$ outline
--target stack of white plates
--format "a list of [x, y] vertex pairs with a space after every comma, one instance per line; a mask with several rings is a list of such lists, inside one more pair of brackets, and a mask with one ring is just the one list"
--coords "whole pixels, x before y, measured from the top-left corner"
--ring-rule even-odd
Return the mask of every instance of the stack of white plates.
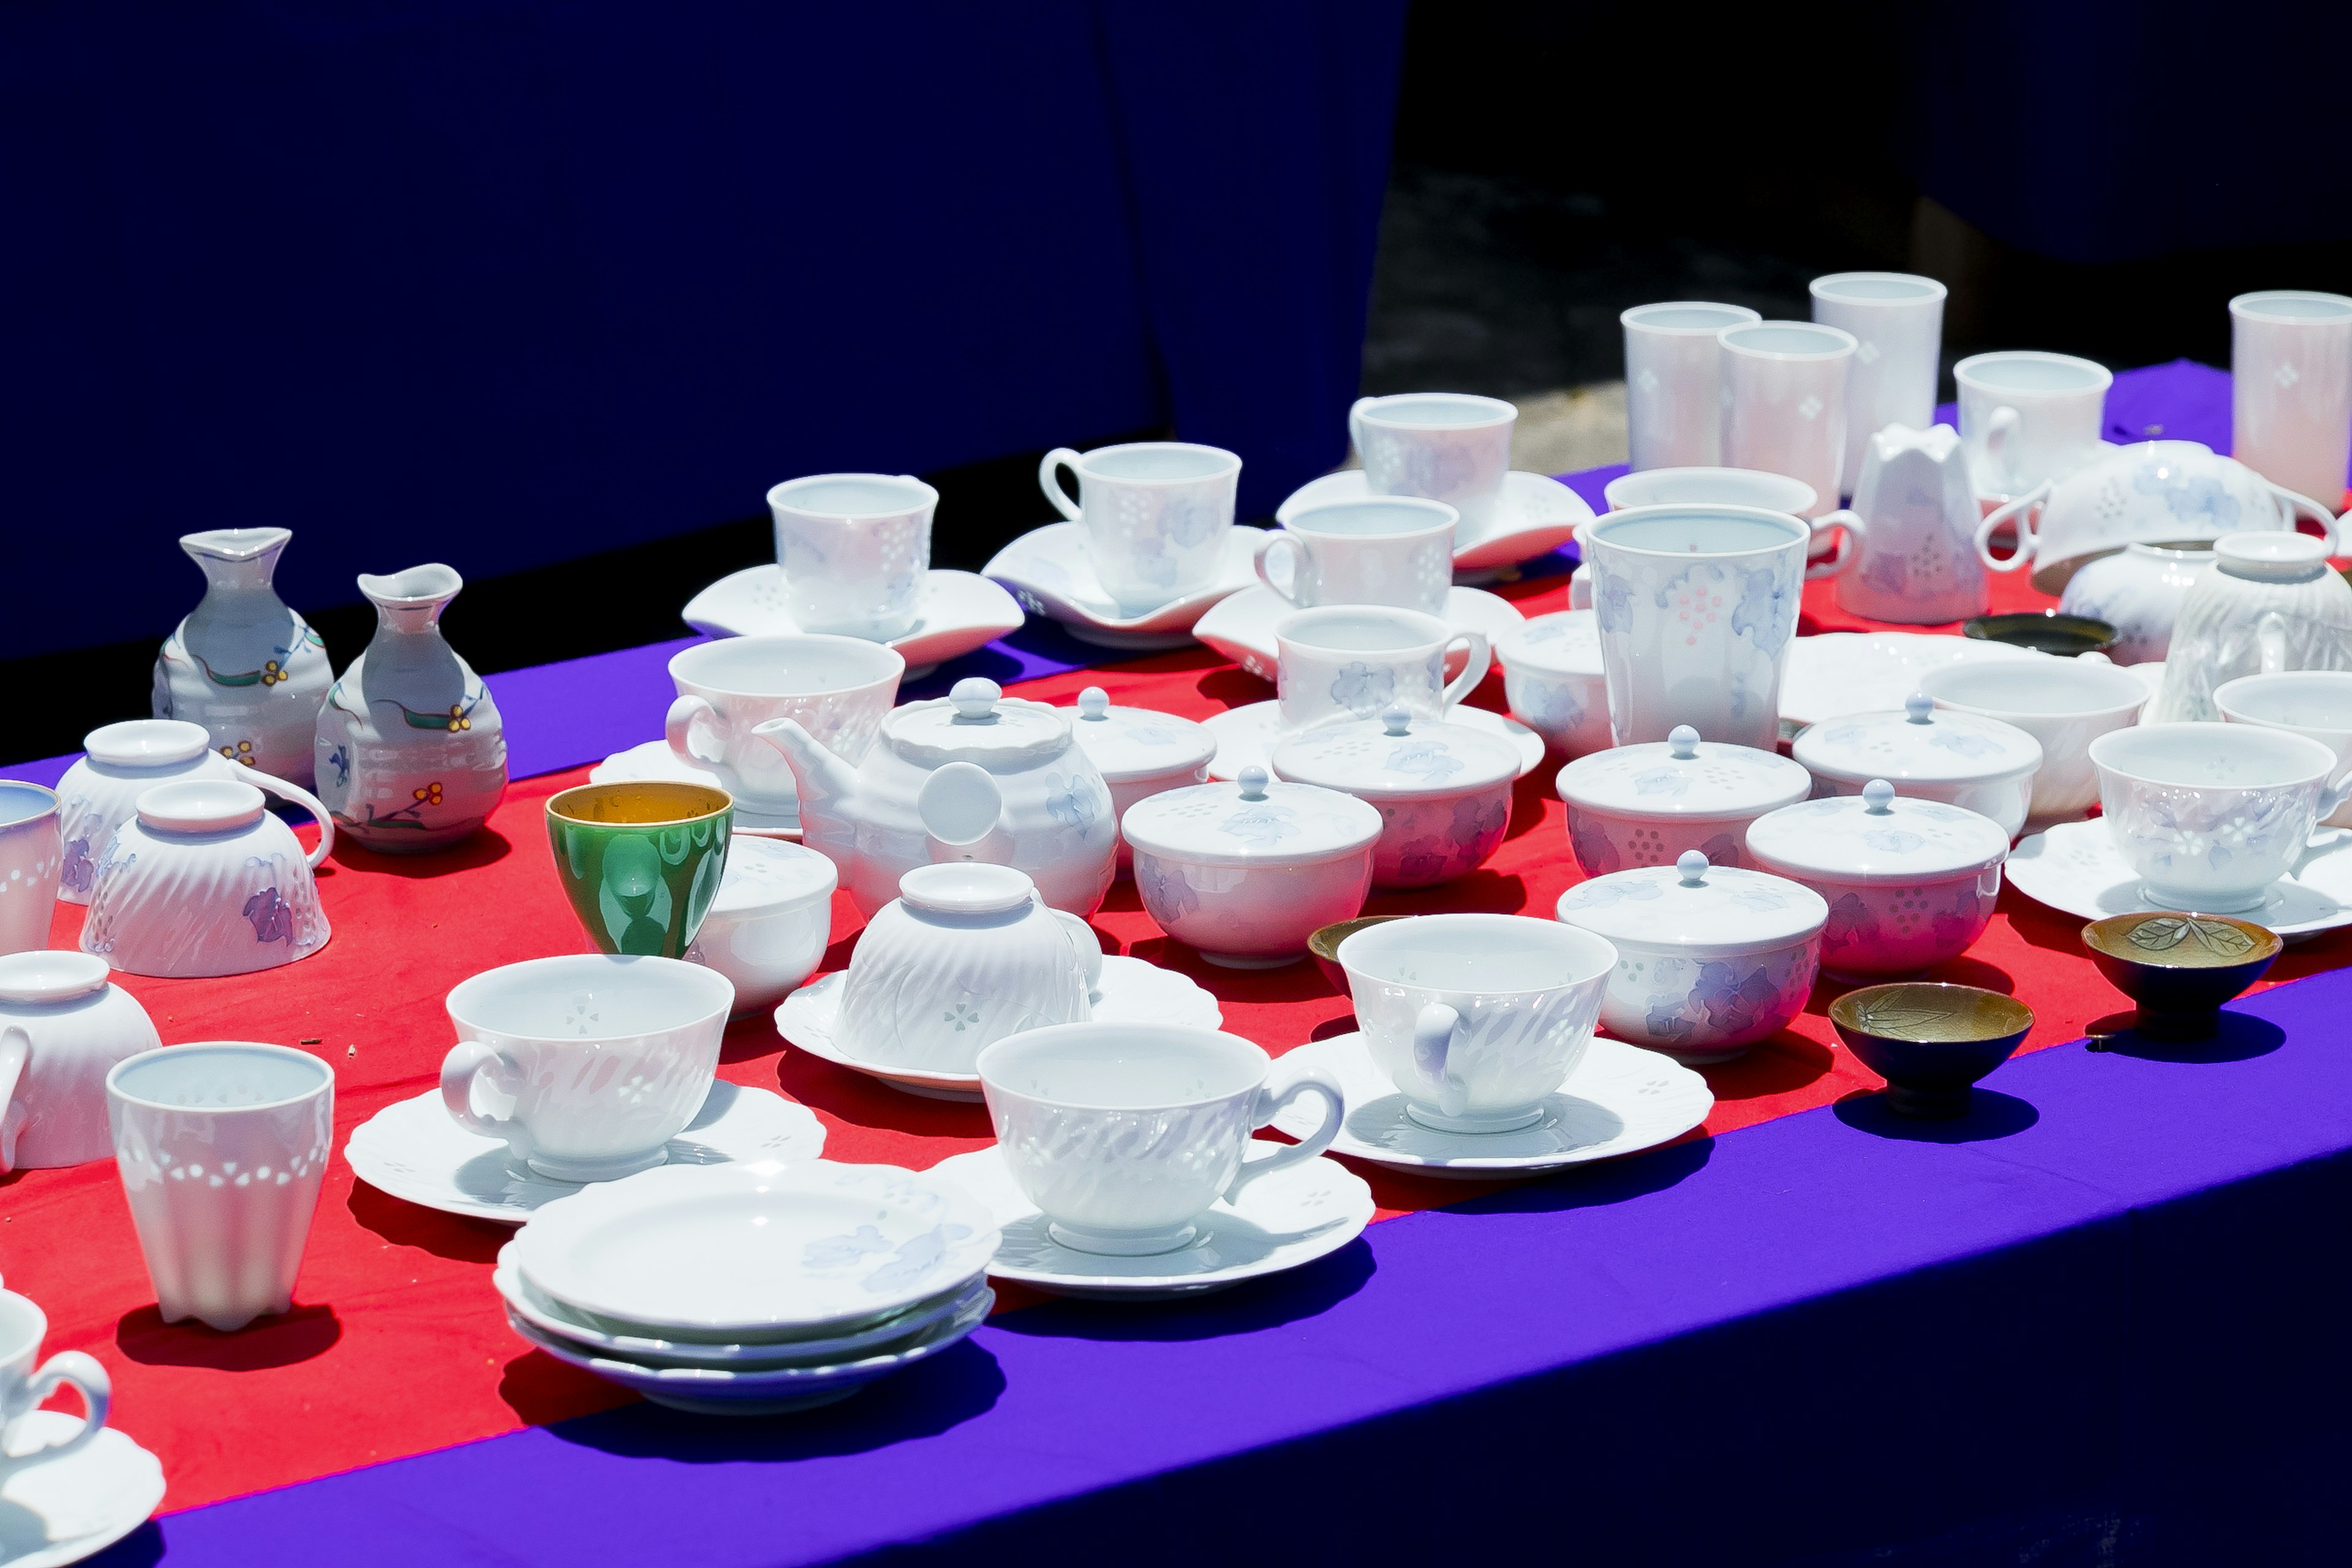
[[515, 1331], [548, 1353], [672, 1407], [712, 1414], [763, 1415], [823, 1405], [952, 1346], [985, 1318], [994, 1300], [984, 1273], [1001, 1238], [989, 1211], [950, 1182], [895, 1167], [816, 1161], [660, 1167], [544, 1205], [500, 1253], [494, 1277]]

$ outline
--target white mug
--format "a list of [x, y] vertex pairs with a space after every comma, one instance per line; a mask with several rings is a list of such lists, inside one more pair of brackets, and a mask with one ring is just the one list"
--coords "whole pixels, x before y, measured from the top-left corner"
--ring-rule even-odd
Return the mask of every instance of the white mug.
[[1443, 615], [1452, 584], [1454, 539], [1459, 514], [1451, 505], [1416, 498], [1380, 496], [1349, 500], [1300, 510], [1273, 533], [1255, 565], [1260, 578], [1279, 596], [1298, 608], [1339, 605], [1387, 605]]
[[[1100, 586], [1131, 616], [1213, 586], [1224, 568], [1242, 460], [1231, 452], [1205, 445], [1161, 441], [1114, 445], [1081, 454], [1065, 447], [1049, 452], [1040, 464], [1039, 483], [1046, 497], [1068, 521], [1082, 524], [1087, 556]], [[1063, 486], [1057, 471], [1066, 466], [1077, 477], [1079, 496], [1074, 500]]]
[[58, 794], [45, 786], [12, 780], [0, 780], [0, 954], [47, 948], [64, 858]]
[[1958, 397], [1959, 432], [1980, 491], [1987, 496], [2016, 496], [2074, 470], [2099, 454], [2105, 397], [2114, 377], [2105, 368], [2083, 358], [2041, 352], [2011, 351], [1972, 355], [1953, 367]]
[[2092, 742], [2088, 752], [2098, 774], [2102, 814], [2117, 848], [2143, 879], [2142, 896], [2162, 908], [2226, 914], [2261, 908], [2271, 885], [2294, 868], [2317, 822], [2343, 806], [2352, 793], [2352, 780], [2331, 784], [2338, 765], [2335, 753], [2321, 742], [2285, 731], [2214, 721], [2148, 723], [2111, 731]]
[[911, 476], [845, 473], [805, 477], [778, 484], [768, 491], [787, 609], [799, 630], [888, 640], [907, 634], [919, 616], [922, 589], [929, 571], [933, 521], [939, 495], [931, 486]]
[[464, 981], [448, 994], [445, 1005], [458, 1037], [440, 1068], [442, 1099], [454, 1120], [472, 1132], [500, 1140], [535, 1172], [568, 1182], [604, 1181], [663, 1163], [666, 1144], [694, 1119], [709, 1093], [735, 992], [728, 978], [698, 964], [659, 957], [583, 954], [532, 960], [495, 968]]
[[1818, 277], [1810, 284], [1813, 321], [1849, 332], [1859, 344], [1846, 378], [1847, 435], [1839, 486], [1845, 494], [1853, 495], [1863, 469], [1869, 436], [1891, 424], [1926, 429], [1934, 420], [1943, 311], [1948, 291], [1944, 284], [1927, 277], [1890, 272], [1846, 272]]
[[[102, 1364], [84, 1352], [64, 1350], [36, 1365], [47, 1329], [46, 1315], [35, 1302], [17, 1293], [0, 1289], [0, 1482], [35, 1465], [63, 1458], [89, 1445], [106, 1426], [110, 1398], [110, 1380]], [[69, 1385], [79, 1393], [87, 1413], [81, 1429], [61, 1442], [25, 1450], [18, 1430], [24, 1416], [37, 1409], [58, 1387]]]
[[258, 1316], [287, 1312], [331, 1148], [334, 1075], [324, 1060], [297, 1048], [247, 1042], [204, 1042], [161, 1047], [121, 1060], [105, 1079], [116, 1162], [164, 1322], [194, 1318], [223, 1332], [236, 1331]]
[[1761, 321], [1726, 329], [1721, 333], [1724, 416], [1722, 460], [1728, 466], [1781, 473], [1804, 482], [1816, 490], [1816, 510], [1825, 511], [1836, 506], [1847, 444], [1847, 380], [1858, 346], [1853, 335], [1835, 328], [1809, 322]]
[[[1277, 694], [1281, 728], [1291, 731], [1330, 720], [1375, 717], [1392, 703], [1402, 703], [1413, 717], [1436, 720], [1476, 688], [1489, 669], [1489, 641], [1482, 631], [1454, 628], [1434, 616], [1389, 607], [1347, 606], [1300, 611], [1276, 623]], [[1450, 683], [1444, 678], [1445, 657], [1458, 642], [1467, 649], [1465, 666]]]
[[1628, 440], [1631, 467], [1636, 472], [1655, 468], [1717, 466], [1723, 463], [1720, 331], [1761, 320], [1758, 312], [1746, 307], [1700, 301], [1675, 301], [1632, 308], [1620, 315], [1624, 336]]
[[1409, 1118], [1444, 1131], [1501, 1132], [1529, 1125], [1543, 1116], [1543, 1103], [1572, 1072], [1589, 1046], [1618, 950], [1602, 936], [1557, 921], [1495, 914], [1415, 915], [1365, 928], [1342, 941], [1335, 955], [1346, 973], [1359, 1026], [1373, 1060], [1404, 1095]]
[[[1197, 1221], [1220, 1198], [1231, 1203], [1250, 1182], [1318, 1156], [1340, 1129], [1346, 1107], [1337, 1080], [1318, 1068], [1286, 1074], [1282, 1088], [1271, 1088], [1272, 1059], [1249, 1040], [1209, 1028], [1136, 1024], [1075, 1023], [1032, 1030], [997, 1041], [980, 1053], [977, 1068], [1000, 1148], [1017, 1183], [1047, 1219], [1054, 1238], [1080, 1250], [1118, 1256], [1148, 1256], [1183, 1247], [1197, 1235]], [[1324, 1100], [1324, 1118], [1314, 1134], [1267, 1157], [1245, 1159], [1251, 1133], [1309, 1091]]]
[[756, 725], [781, 717], [793, 717], [822, 744], [854, 766], [861, 760], [892, 707], [907, 663], [896, 649], [862, 638], [806, 635], [733, 637], [685, 648], [669, 661], [668, 672], [679, 693], [666, 717], [668, 747], [682, 763], [713, 773], [741, 806], [755, 813], [776, 815], [796, 807], [796, 784], [781, 751], [751, 734]]
[[1518, 410], [1501, 399], [1462, 394], [1401, 394], [1359, 399], [1349, 412], [1350, 437], [1364, 468], [1368, 490], [1376, 495], [1412, 496], [1440, 501], [1455, 508], [1465, 531], [1475, 536], [1494, 520], [1509, 470], [1510, 441]]
[[2273, 482], [2335, 507], [2342, 503], [2348, 459], [2352, 459], [2352, 297], [2306, 291], [2273, 290], [2244, 294], [2231, 300], [2233, 456]]

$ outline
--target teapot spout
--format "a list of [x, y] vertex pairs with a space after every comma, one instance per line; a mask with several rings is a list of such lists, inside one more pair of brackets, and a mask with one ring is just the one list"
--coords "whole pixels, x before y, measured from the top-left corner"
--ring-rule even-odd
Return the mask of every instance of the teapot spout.
[[859, 786], [856, 773], [849, 764], [808, 733], [796, 719], [782, 717], [756, 725], [751, 732], [776, 748], [782, 754], [795, 780], [799, 798], [803, 803], [823, 807], [854, 795]]

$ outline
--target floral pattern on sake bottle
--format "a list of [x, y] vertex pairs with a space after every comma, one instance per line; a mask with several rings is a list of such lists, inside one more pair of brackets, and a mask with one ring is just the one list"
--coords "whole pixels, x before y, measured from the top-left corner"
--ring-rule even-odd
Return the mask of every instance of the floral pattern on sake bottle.
[[215, 750], [228, 759], [303, 785], [311, 782], [311, 743], [320, 705], [333, 679], [323, 638], [273, 590], [274, 569], [292, 533], [282, 527], [211, 530], [182, 536], [180, 545], [206, 574], [204, 598], [163, 643], [154, 669], [152, 711], [156, 718], [187, 720], [205, 726]]
[[379, 627], [366, 650], [336, 679], [317, 716], [313, 745], [318, 794], [332, 814], [339, 832], [381, 853], [422, 853], [454, 844], [479, 827], [501, 799], [508, 777], [501, 717], [484, 682], [442, 637], [438, 619], [464, 584], [456, 570], [436, 563], [385, 576], [361, 575], [357, 585], [378, 611]]

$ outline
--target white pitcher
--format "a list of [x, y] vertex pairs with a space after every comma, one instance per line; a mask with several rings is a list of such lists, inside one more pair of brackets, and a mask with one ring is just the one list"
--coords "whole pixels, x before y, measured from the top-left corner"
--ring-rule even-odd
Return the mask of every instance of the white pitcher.
[[1990, 604], [1989, 576], [1973, 546], [1980, 511], [1965, 448], [1952, 426], [1939, 424], [1923, 431], [1895, 423], [1874, 433], [1867, 440], [1852, 507], [1867, 527], [1859, 535], [1859, 564], [1836, 581], [1836, 603], [1852, 614], [1874, 620], [1919, 625], [1944, 624], [1984, 614]]

